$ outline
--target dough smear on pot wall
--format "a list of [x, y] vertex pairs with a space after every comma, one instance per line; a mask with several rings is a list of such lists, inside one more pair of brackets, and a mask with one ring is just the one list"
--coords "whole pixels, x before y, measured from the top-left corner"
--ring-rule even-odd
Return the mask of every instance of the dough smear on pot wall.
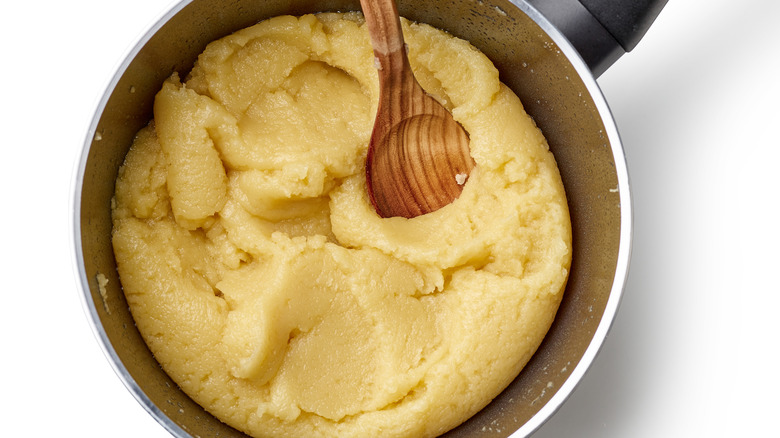
[[436, 436], [450, 430], [483, 408], [517, 376], [544, 338], [562, 298], [571, 260], [571, 228], [566, 198], [556, 164], [544, 138], [513, 93], [499, 81], [498, 73], [488, 59], [466, 42], [424, 24], [402, 22], [411, 64], [423, 88], [447, 107], [470, 135], [471, 153], [477, 164], [457, 201], [435, 212], [412, 219], [378, 217], [368, 199], [365, 184], [365, 156], [378, 100], [377, 72], [367, 30], [359, 13], [327, 14], [273, 18], [209, 44], [186, 79], [173, 75], [165, 83], [154, 101], [154, 120], [138, 134], [119, 173], [113, 205], [113, 244], [122, 285], [139, 331], [164, 370], [194, 400], [225, 423], [254, 437], [379, 436]]

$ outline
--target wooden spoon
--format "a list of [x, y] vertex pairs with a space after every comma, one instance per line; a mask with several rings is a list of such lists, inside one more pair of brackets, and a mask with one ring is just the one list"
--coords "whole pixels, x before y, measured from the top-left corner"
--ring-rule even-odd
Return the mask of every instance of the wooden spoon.
[[429, 213], [449, 204], [459, 196], [467, 178], [475, 164], [469, 153], [469, 138], [462, 126], [455, 121], [449, 111], [425, 92], [414, 77], [407, 56], [399, 15], [394, 0], [361, 0], [361, 5], [369, 31], [378, 69], [380, 92], [378, 108], [367, 154], [366, 172], [368, 192], [371, 202], [381, 217], [400, 216], [410, 218]]

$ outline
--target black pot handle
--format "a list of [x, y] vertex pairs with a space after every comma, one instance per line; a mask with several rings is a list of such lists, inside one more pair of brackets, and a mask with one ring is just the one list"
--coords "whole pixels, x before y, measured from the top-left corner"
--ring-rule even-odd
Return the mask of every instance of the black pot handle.
[[596, 78], [625, 53], [633, 49], [645, 34], [668, 0], [527, 0], [567, 37], [587, 63]]

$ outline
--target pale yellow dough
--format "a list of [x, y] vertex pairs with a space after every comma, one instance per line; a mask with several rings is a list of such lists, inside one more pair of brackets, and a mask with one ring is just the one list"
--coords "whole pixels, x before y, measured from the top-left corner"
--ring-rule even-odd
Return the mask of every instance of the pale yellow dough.
[[139, 133], [121, 169], [115, 189], [113, 241], [121, 282], [139, 330], [162, 367], [193, 399], [224, 422], [253, 436], [322, 437], [436, 436], [460, 424], [483, 407], [514, 379], [542, 341], [559, 305], [571, 258], [571, 234], [566, 199], [556, 165], [543, 137], [512, 92], [500, 82], [492, 62], [467, 43], [423, 24], [402, 24], [414, 72], [426, 90], [447, 106], [469, 133], [476, 166], [457, 201], [436, 212], [413, 219], [380, 219], [367, 201], [363, 165], [378, 98], [378, 80], [368, 35], [360, 13], [274, 18], [210, 44], [184, 83], [174, 74], [155, 98], [154, 121]]

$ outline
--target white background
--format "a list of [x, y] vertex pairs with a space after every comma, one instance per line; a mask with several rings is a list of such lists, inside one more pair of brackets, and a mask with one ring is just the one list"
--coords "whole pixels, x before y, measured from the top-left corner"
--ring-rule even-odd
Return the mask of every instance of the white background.
[[[632, 182], [636, 218], [632, 267], [621, 310], [603, 350], [573, 396], [534, 437], [605, 437], [778, 436], [780, 313], [778, 204], [780, 147], [780, 2], [772, 0], [671, 0], [641, 44], [599, 79], [623, 138]], [[121, 57], [150, 24], [170, 6], [168, 0], [99, 1], [98, 0], [3, 2], [0, 53], [2, 188], [2, 295], [0, 316], [3, 436], [11, 430], [26, 436], [67, 435], [91, 437], [167, 437], [166, 433], [140, 406], [118, 380], [101, 352], [84, 315], [72, 268], [68, 223], [71, 175], [95, 106]]]

